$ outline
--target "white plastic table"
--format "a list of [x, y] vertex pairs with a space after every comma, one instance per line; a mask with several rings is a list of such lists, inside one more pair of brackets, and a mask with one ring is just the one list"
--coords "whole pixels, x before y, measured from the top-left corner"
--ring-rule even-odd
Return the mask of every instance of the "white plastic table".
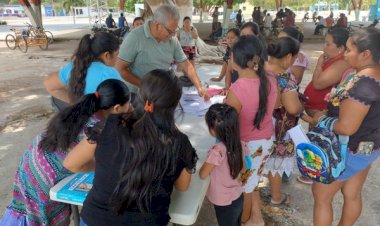
[[[186, 225], [194, 224], [197, 218], [203, 202], [209, 183], [209, 179], [202, 180], [199, 176], [199, 169], [207, 157], [207, 152], [216, 139], [210, 136], [204, 118], [188, 114], [183, 114], [183, 118], [179, 117], [177, 120], [177, 125], [181, 131], [187, 135], [197, 152], [199, 159], [197, 165], [197, 171], [192, 177], [189, 189], [185, 192], [180, 192], [174, 189], [171, 197], [171, 201], [169, 209], [169, 214], [171, 218], [171, 222], [175, 224]], [[50, 190], [50, 198], [55, 201], [72, 204], [72, 208], [74, 225], [79, 225], [79, 215], [78, 206], [82, 206], [83, 203], [71, 202], [58, 199], [56, 195], [57, 191], [70, 181], [73, 175], [66, 178], [61, 181]]]

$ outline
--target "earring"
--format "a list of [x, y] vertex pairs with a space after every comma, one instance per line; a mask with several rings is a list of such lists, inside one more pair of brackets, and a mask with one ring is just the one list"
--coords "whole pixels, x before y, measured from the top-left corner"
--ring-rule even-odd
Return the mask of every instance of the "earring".
[[259, 67], [259, 64], [258, 63], [254, 63], [253, 69], [254, 71], [258, 71]]

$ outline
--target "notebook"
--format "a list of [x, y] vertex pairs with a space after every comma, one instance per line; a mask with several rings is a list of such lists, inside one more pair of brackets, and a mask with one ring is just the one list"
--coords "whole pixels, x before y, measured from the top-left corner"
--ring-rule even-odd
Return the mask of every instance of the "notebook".
[[82, 204], [84, 201], [88, 193], [91, 189], [93, 185], [94, 173], [95, 172], [91, 172], [89, 173], [82, 173], [76, 174], [64, 185], [56, 192], [56, 199], [61, 200], [65, 200], [71, 203], [78, 203]]

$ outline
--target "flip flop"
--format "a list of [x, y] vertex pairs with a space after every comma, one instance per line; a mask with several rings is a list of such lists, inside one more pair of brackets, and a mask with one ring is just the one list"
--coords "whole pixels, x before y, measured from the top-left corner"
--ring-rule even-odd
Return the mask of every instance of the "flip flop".
[[274, 206], [289, 205], [291, 203], [290, 200], [290, 195], [285, 193], [284, 193], [282, 197], [283, 197], [280, 202], [275, 202], [271, 199], [270, 203], [273, 207]]
[[297, 176], [297, 181], [301, 183], [309, 185], [313, 184], [313, 181], [309, 179], [302, 176], [302, 175], [298, 175], [300, 176]]

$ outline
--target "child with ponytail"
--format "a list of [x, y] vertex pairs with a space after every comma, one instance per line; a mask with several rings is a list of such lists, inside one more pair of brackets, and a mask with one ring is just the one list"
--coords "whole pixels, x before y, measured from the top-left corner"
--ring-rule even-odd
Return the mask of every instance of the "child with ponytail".
[[[86, 34], [80, 41], [78, 48], [72, 57], [72, 62], [61, 68], [59, 72], [52, 73], [44, 82], [45, 87], [49, 93], [53, 98], [53, 104], [62, 102], [67, 103], [74, 103], [85, 94], [94, 93], [101, 82], [108, 79], [114, 79], [123, 80], [117, 70], [113, 68], [115, 64], [119, 50], [119, 39], [112, 34], [107, 32], [98, 32], [94, 35]], [[58, 105], [54, 105], [60, 110], [63, 109]]]
[[240, 174], [244, 169], [243, 156], [243, 151], [240, 139], [240, 134], [238, 120], [239, 120], [237, 111], [232, 107], [226, 104], [214, 104], [209, 109], [205, 117], [209, 130], [210, 134], [217, 139], [216, 144], [209, 150], [207, 159], [200, 170], [200, 177], [203, 179], [210, 175], [210, 183], [207, 194], [209, 201], [214, 204], [214, 208], [219, 226], [241, 226], [241, 217], [243, 209], [243, 189]]
[[292, 198], [287, 194], [282, 192], [281, 188], [282, 184], [282, 176], [287, 174], [288, 178], [293, 169], [295, 158], [294, 145], [291, 140], [286, 138], [286, 134], [288, 130], [297, 125], [300, 114], [303, 110], [303, 105], [299, 97], [297, 81], [293, 75], [288, 70], [294, 63], [299, 53], [300, 45], [298, 41], [291, 37], [282, 37], [274, 44], [270, 44], [268, 47], [269, 60], [266, 66], [266, 71], [269, 77], [273, 77], [277, 79], [279, 95], [273, 115], [275, 126], [275, 144], [272, 149], [272, 153], [265, 167], [264, 173], [267, 174], [271, 185], [271, 205], [277, 206], [285, 204], [290, 204]]
[[[66, 167], [76, 172], [95, 170], [93, 189], [88, 193], [81, 212], [81, 225], [96, 226], [112, 225], [145, 226], [167, 226], [170, 219], [169, 212], [170, 197], [174, 187], [181, 192], [188, 189], [190, 183], [191, 175], [195, 170], [197, 155], [187, 136], [179, 131], [175, 123], [174, 114], [182, 93], [182, 89], [176, 76], [170, 71], [156, 69], [143, 76], [135, 101], [136, 107], [134, 114], [121, 114], [109, 116], [100, 134], [93, 136], [92, 142], [84, 140], [68, 154], [64, 162]], [[95, 157], [96, 165], [91, 168], [83, 167], [92, 162]], [[68, 164], [72, 160], [72, 164]]]
[[239, 79], [231, 85], [226, 98], [226, 103], [236, 109], [239, 115], [240, 133], [241, 141], [244, 142], [249, 150], [249, 154], [245, 158], [247, 170], [243, 176], [243, 181], [247, 180], [244, 189], [244, 202], [242, 220], [246, 225], [264, 225], [264, 221], [261, 212], [260, 195], [257, 186], [261, 177], [264, 166], [269, 156], [269, 150], [273, 143], [272, 137], [274, 134], [272, 115], [277, 96], [277, 84], [275, 78], [267, 76], [264, 70], [264, 48], [262, 43], [258, 37], [249, 35], [247, 36], [241, 36], [237, 42], [232, 46], [232, 67], [239, 73]]
[[111, 79], [105, 81], [100, 84], [96, 92], [84, 96], [75, 104], [66, 108], [54, 116], [49, 122], [46, 130], [40, 133], [24, 153], [14, 179], [13, 194], [13, 198], [11, 203], [0, 220], [0, 225], [10, 226], [17, 225], [26, 225], [30, 226], [45, 225], [53, 226], [58, 225], [69, 225], [70, 208], [67, 204], [51, 201], [49, 195], [50, 188], [72, 173], [63, 166], [63, 161], [72, 148], [83, 138], [86, 136], [85, 131], [91, 131], [90, 127], [92, 127], [110, 114], [130, 111], [132, 108], [129, 101], [130, 97], [128, 87], [120, 80]]

